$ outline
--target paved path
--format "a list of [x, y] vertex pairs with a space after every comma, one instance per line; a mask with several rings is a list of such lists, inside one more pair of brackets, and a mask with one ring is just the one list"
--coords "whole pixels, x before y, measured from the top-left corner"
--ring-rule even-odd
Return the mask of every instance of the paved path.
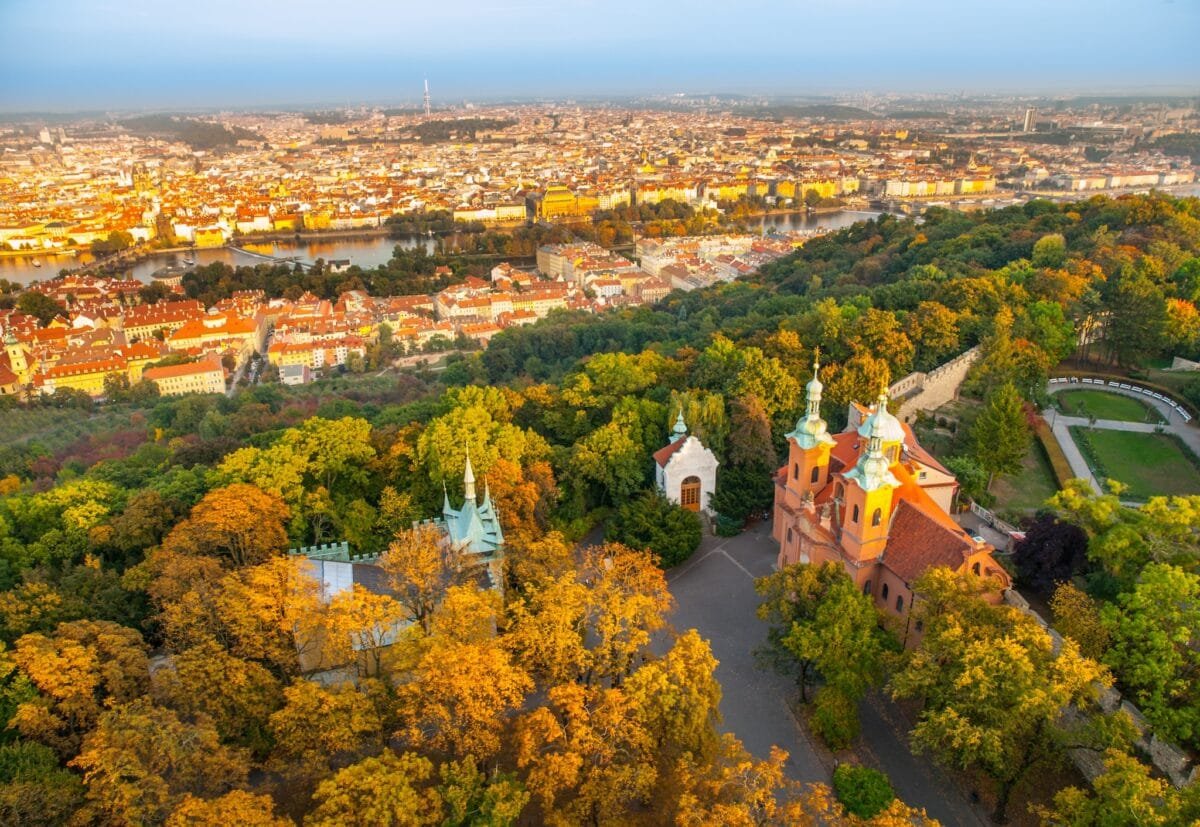
[[[1161, 426], [1163, 432], [1175, 434], [1195, 453], [1200, 457], [1200, 428], [1185, 421], [1168, 403], [1140, 393], [1111, 386], [1076, 383], [1058, 383], [1047, 385], [1046, 391], [1050, 394], [1068, 390], [1091, 390], [1127, 396], [1137, 399], [1151, 406], [1163, 417], [1165, 424], [1159, 425], [1115, 420], [1097, 419], [1094, 424], [1096, 428], [1129, 432], [1156, 433]], [[1052, 431], [1067, 459], [1075, 476], [1087, 480], [1097, 494], [1105, 492], [1069, 433], [1069, 427], [1087, 427], [1093, 424], [1088, 418], [1061, 414], [1055, 409], [1048, 409], [1042, 412], [1043, 419], [1050, 423]]]
[[[706, 537], [701, 547], [689, 561], [668, 573], [669, 587], [678, 604], [671, 621], [679, 632], [694, 627], [709, 642], [719, 663], [716, 675], [723, 689], [723, 730], [735, 733], [754, 756], [765, 758], [774, 744], [789, 751], [787, 770], [791, 777], [801, 781], [830, 783], [832, 768], [828, 751], [815, 744], [787, 706], [797, 692], [793, 681], [757, 667], [752, 651], [765, 640], [766, 627], [754, 614], [760, 600], [753, 587], [753, 580], [773, 571], [778, 548], [769, 535], [770, 523], [761, 523], [735, 538]], [[875, 693], [861, 704], [862, 735], [855, 749], [865, 762], [886, 772], [902, 801], [922, 808], [947, 827], [977, 827], [987, 823], [983, 816], [925, 756], [913, 756], [907, 745], [907, 726], [899, 717], [895, 705]]]

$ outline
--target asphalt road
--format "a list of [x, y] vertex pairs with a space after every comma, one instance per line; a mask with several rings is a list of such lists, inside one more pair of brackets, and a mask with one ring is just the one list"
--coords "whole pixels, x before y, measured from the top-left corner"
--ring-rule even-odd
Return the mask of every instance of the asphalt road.
[[[735, 733], [755, 757], [766, 758], [773, 744], [789, 751], [787, 770], [792, 778], [806, 782], [830, 782], [832, 769], [827, 751], [818, 749], [786, 704], [795, 696], [794, 682], [772, 672], [758, 669], [752, 651], [765, 640], [765, 626], [754, 614], [759, 601], [752, 584], [755, 578], [772, 572], [778, 549], [769, 535], [769, 523], [763, 523], [734, 538], [705, 537], [701, 547], [690, 560], [668, 573], [669, 587], [678, 604], [671, 620], [679, 632], [695, 627], [709, 642], [718, 661], [717, 677], [724, 691], [721, 706], [724, 730]], [[912, 754], [907, 745], [906, 727], [891, 701], [875, 694], [861, 705], [862, 735], [854, 749], [863, 763], [885, 771], [902, 801], [924, 809], [945, 826], [977, 827], [989, 822], [930, 760]]]

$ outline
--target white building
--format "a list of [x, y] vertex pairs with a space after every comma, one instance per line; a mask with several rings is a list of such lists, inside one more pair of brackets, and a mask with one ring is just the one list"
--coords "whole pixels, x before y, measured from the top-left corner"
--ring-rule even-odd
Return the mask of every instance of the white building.
[[654, 454], [655, 466], [655, 479], [658, 490], [670, 501], [692, 511], [702, 511], [713, 516], [710, 499], [715, 491], [718, 461], [713, 453], [703, 445], [697, 437], [688, 435], [681, 410], [667, 445]]

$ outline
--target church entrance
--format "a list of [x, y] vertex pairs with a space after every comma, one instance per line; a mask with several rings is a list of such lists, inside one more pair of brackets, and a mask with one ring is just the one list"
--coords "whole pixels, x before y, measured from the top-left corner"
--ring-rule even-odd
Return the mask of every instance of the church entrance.
[[695, 476], [689, 476], [682, 481], [680, 492], [680, 505], [684, 508], [696, 512], [700, 511], [700, 499], [701, 483], [699, 477]]

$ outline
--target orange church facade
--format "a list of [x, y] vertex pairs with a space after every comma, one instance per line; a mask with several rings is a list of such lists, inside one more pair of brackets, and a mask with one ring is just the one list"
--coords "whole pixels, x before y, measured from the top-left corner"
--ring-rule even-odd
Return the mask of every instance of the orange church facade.
[[830, 435], [820, 415], [821, 384], [815, 375], [807, 387], [807, 410], [788, 437], [788, 462], [776, 473], [773, 536], [780, 545], [778, 564], [839, 562], [863, 592], [873, 597], [878, 608], [897, 619], [906, 633], [913, 600], [912, 583], [930, 567], [941, 566], [995, 580], [1002, 590], [1011, 587], [1011, 578], [994, 559], [992, 546], [966, 533], [948, 514], [958, 485], [953, 476], [919, 445], [911, 429], [888, 412], [886, 391], [871, 408], [852, 405], [847, 431]]

